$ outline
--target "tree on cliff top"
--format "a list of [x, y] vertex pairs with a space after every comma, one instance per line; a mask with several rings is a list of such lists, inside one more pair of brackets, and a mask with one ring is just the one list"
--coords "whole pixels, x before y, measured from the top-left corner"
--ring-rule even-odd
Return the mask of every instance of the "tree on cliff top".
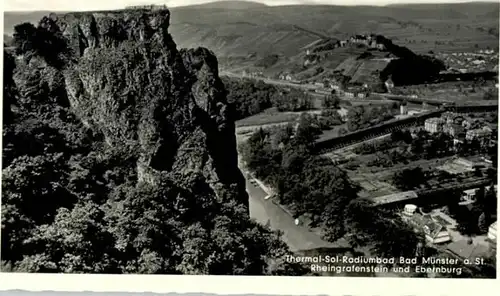
[[36, 54], [44, 58], [47, 63], [55, 67], [60, 68], [64, 66], [68, 55], [70, 52], [67, 41], [62, 35], [62, 33], [56, 21], [53, 17], [43, 17], [36, 28], [32, 23], [24, 23], [14, 26], [13, 43], [16, 49], [16, 54], [21, 55], [25, 55], [29, 60], [32, 55]]

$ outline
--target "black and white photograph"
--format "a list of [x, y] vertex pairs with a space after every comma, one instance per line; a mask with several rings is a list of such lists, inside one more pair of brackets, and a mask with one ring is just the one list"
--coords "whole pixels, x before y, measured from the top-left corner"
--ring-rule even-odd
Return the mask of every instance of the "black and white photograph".
[[499, 0], [478, 2], [452, 1], [385, 1], [300, 0], [212, 1], [206, 0], [36, 1], [4, 0], [1, 189], [1, 273], [43, 274], [284, 276], [309, 277], [496, 279], [497, 216], [499, 15]]

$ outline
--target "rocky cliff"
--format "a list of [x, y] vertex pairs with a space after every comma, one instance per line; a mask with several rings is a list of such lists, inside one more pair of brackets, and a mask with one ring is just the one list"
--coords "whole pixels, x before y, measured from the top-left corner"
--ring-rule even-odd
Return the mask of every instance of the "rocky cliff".
[[[163, 175], [174, 180], [178, 186], [189, 189], [201, 176], [219, 199], [236, 198], [241, 203], [247, 205], [248, 197], [244, 188], [244, 180], [237, 166], [236, 141], [234, 131], [234, 122], [229, 113], [224, 86], [218, 76], [218, 63], [213, 53], [203, 48], [184, 50], [178, 50], [168, 31], [170, 12], [166, 10], [129, 10], [105, 12], [73, 13], [56, 17], [52, 16], [46, 23], [60, 31], [67, 43], [71, 53], [62, 70], [55, 70], [50, 66], [31, 61], [29, 67], [38, 69], [41, 81], [48, 81], [60, 76], [67, 101], [73, 111], [84, 124], [102, 135], [107, 145], [124, 149], [126, 153], [136, 156], [138, 182], [156, 183]], [[18, 85], [23, 85], [23, 79], [18, 79]]]

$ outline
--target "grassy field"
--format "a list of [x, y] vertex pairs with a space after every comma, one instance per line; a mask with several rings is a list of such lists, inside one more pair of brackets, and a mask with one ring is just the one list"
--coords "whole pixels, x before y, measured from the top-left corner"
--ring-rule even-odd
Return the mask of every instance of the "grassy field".
[[320, 136], [318, 139], [319, 140], [325, 139], [329, 139], [333, 137], [338, 137], [342, 135], [339, 131], [343, 129], [347, 130], [347, 124], [343, 124], [341, 125], [335, 126], [330, 130], [324, 131]]
[[288, 122], [293, 122], [297, 120], [300, 114], [299, 113], [281, 112], [264, 112], [236, 121], [236, 127], [241, 127], [261, 125]]

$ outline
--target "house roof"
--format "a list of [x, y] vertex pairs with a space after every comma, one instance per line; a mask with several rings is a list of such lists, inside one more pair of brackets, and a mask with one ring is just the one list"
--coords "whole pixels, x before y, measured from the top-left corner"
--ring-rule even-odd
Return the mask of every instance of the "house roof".
[[487, 128], [489, 129], [483, 128], [478, 128], [480, 129], [475, 129], [467, 131], [467, 134], [472, 134], [483, 135], [487, 135], [491, 133], [492, 133], [491, 129]]
[[462, 258], [471, 260], [481, 256], [488, 252], [488, 247], [485, 246], [480, 244], [474, 245], [476, 244], [470, 244], [465, 240], [461, 240], [449, 244], [447, 249], [456, 255]]
[[470, 189], [462, 191], [466, 194], [475, 194], [477, 190], [475, 189]]
[[445, 120], [443, 118], [439, 117], [440, 118], [430, 118], [425, 120], [426, 123], [444, 123]]
[[421, 228], [425, 230], [425, 234], [429, 236], [434, 239], [435, 238], [444, 230], [446, 230], [446, 227], [441, 224], [433, 219], [432, 218], [431, 216], [427, 215], [423, 215], [418, 213], [414, 213], [410, 218], [412, 222]]
[[366, 39], [366, 36], [362, 35], [355, 35], [354, 38], [359, 39]]

